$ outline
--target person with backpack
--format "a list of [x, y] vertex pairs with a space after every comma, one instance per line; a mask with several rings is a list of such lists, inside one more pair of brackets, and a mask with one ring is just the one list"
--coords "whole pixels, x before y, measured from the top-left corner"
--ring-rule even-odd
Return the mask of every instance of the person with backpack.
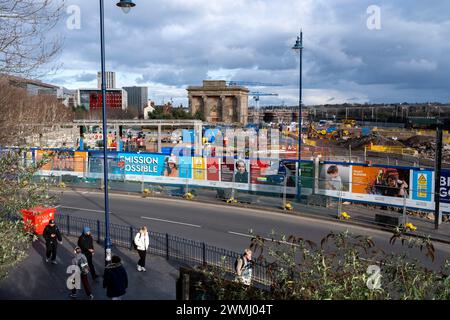
[[99, 277], [96, 273], [95, 268], [93, 262], [93, 256], [95, 251], [94, 248], [94, 241], [89, 227], [84, 227], [83, 232], [80, 236], [77, 243], [79, 247], [80, 247], [83, 254], [87, 259], [88, 262], [91, 275], [94, 281]]
[[250, 285], [252, 276], [253, 266], [252, 256], [252, 252], [249, 248], [245, 249], [243, 254], [236, 259], [235, 264], [236, 280], [242, 282], [246, 285]]
[[52, 264], [57, 264], [56, 259], [57, 247], [58, 241], [61, 245], [62, 243], [62, 237], [58, 227], [55, 224], [55, 222], [52, 218], [44, 229], [43, 234], [46, 244], [46, 262], [49, 262], [50, 258]]
[[113, 300], [122, 300], [122, 297], [126, 294], [126, 290], [128, 286], [128, 278], [127, 273], [121, 262], [121, 258], [119, 256], [113, 255], [111, 261], [111, 263], [106, 266], [103, 277], [103, 287], [107, 289], [107, 296]]
[[[87, 258], [86, 257], [82, 252], [81, 248], [77, 246], [74, 250], [74, 257], [72, 260], [72, 265], [77, 265], [80, 269], [80, 277], [84, 290], [86, 294], [89, 298], [92, 301], [94, 297], [89, 283], [88, 276], [89, 272], [90, 272]], [[71, 298], [76, 298], [77, 296], [77, 288], [73, 287], [71, 295], [70, 294]]]
[[138, 252], [139, 256], [139, 260], [137, 265], [137, 269], [139, 272], [142, 271], [146, 272], [145, 266], [146, 254], [149, 244], [149, 237], [147, 229], [144, 225], [136, 235], [134, 241], [134, 246], [135, 248]]

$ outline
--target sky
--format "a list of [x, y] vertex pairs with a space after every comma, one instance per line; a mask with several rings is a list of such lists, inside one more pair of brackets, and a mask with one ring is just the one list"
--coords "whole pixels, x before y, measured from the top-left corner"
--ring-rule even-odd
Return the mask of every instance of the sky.
[[[299, 55], [291, 49], [301, 28], [303, 32], [303, 101], [304, 105], [344, 103], [450, 102], [450, 2], [446, 0], [390, 0], [134, 0], [136, 6], [126, 15], [114, 4], [119, 0], [105, 0], [106, 70], [116, 72], [118, 86], [149, 86], [149, 98], [158, 104], [169, 101], [187, 106], [187, 85], [201, 85], [203, 80], [233, 80], [280, 84], [276, 86], [249, 87], [251, 91], [275, 93], [279, 96], [261, 97], [259, 105], [298, 105]], [[100, 69], [99, 1], [85, 0], [65, 0], [69, 9], [53, 32], [63, 38], [64, 46], [55, 64], [59, 65], [58, 71], [45, 75], [45, 81], [71, 89], [97, 87], [96, 74]], [[256, 104], [250, 96], [249, 107]]]

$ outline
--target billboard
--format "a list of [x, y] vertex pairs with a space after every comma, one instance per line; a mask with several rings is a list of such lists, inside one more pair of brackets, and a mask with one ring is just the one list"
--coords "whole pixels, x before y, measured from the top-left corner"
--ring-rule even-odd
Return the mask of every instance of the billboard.
[[352, 169], [352, 187], [351, 189], [352, 193], [367, 194], [391, 197], [402, 197], [409, 192], [410, 169], [375, 167], [353, 166]]
[[205, 180], [206, 178], [206, 159], [201, 157], [194, 157], [192, 158], [193, 166], [193, 179], [196, 180]]
[[450, 204], [450, 170], [446, 170], [444, 169], [441, 171], [440, 184], [439, 192], [440, 196], [440, 202], [443, 203]]
[[350, 177], [350, 167], [336, 164], [319, 164], [319, 190], [336, 191], [349, 191]]
[[414, 200], [429, 201], [433, 201], [433, 172], [429, 170], [412, 170], [412, 182], [411, 189], [412, 199]]
[[220, 181], [220, 163], [219, 158], [206, 158], [207, 172], [207, 180], [210, 181]]
[[234, 171], [234, 158], [223, 158], [223, 159], [220, 166], [221, 170], [221, 181], [224, 182], [231, 182], [233, 181]]
[[250, 160], [250, 179], [252, 184], [278, 184], [274, 180], [278, 173], [279, 165], [279, 161], [275, 160], [276, 161], [270, 160]]
[[192, 178], [192, 157], [188, 156], [181, 156], [183, 157], [179, 157], [179, 162], [178, 160], [179, 166], [179, 177], [182, 178], [188, 179]]
[[[165, 155], [150, 154], [122, 153], [119, 153], [119, 161], [123, 161], [124, 165], [125, 174], [138, 175], [163, 176], [174, 176], [178, 177], [178, 171], [177, 167], [176, 162], [171, 161], [171, 165], [167, 164], [168, 160]], [[171, 167], [174, 170], [170, 170]]]
[[305, 163], [306, 162], [301, 162], [301, 184], [302, 188], [308, 188], [312, 189], [314, 184], [314, 164], [313, 162], [309, 162]]
[[71, 172], [82, 173], [85, 171], [85, 167], [88, 157], [86, 152], [82, 152], [66, 150], [36, 150], [36, 158], [38, 161], [42, 159], [45, 153], [50, 157], [50, 161], [43, 166], [41, 170], [66, 171]]
[[242, 159], [237, 159], [235, 162], [234, 169], [235, 167], [234, 176], [234, 182], [237, 183], [245, 183], [245, 184], [249, 183], [249, 162]]

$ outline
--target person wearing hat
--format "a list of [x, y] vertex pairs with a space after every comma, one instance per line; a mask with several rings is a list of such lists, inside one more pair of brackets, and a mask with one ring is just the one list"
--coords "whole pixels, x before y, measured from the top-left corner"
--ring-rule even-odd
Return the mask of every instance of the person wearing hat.
[[[74, 250], [74, 257], [72, 260], [72, 265], [77, 265], [80, 269], [80, 279], [86, 294], [89, 298], [91, 300], [93, 300], [94, 296], [93, 296], [90, 284], [89, 285], [88, 275], [90, 271], [88, 264], [87, 258], [86, 257], [82, 252], [81, 248], [78, 245]], [[76, 298], [77, 296], [77, 289], [75, 286], [72, 290], [71, 294], [71, 298]]]
[[95, 268], [93, 262], [93, 256], [95, 251], [94, 248], [94, 243], [90, 228], [88, 226], [84, 227], [83, 232], [80, 236], [78, 240], [77, 245], [81, 248], [81, 252], [86, 256], [88, 263], [91, 275], [93, 279], [94, 280], [95, 280], [99, 277], [96, 273]]
[[126, 271], [122, 264], [120, 256], [113, 255], [110, 263], [105, 268], [103, 278], [103, 288], [106, 288], [106, 292], [107, 296], [113, 300], [121, 300], [126, 293], [126, 289], [128, 288], [128, 276]]
[[164, 176], [173, 177], [179, 177], [178, 168], [176, 162], [176, 158], [172, 156], [171, 155], [168, 159], [168, 166], [164, 171]]
[[383, 180], [381, 185], [377, 186], [378, 193], [385, 196], [398, 197], [403, 197], [407, 192], [408, 184], [404, 181], [399, 179], [399, 173], [397, 169], [386, 169], [383, 175]]
[[44, 228], [43, 235], [44, 238], [46, 243], [46, 262], [50, 262], [50, 258], [52, 264], [57, 264], [56, 259], [57, 249], [57, 245], [58, 241], [61, 245], [62, 243], [62, 237], [58, 227], [55, 224], [55, 222], [53, 219], [49, 220], [49, 224]]

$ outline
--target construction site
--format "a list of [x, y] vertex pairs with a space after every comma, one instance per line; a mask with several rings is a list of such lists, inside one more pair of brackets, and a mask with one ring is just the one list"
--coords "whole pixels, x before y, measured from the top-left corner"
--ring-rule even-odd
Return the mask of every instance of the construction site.
[[[302, 155], [308, 156], [312, 154], [326, 160], [340, 160], [352, 162], [363, 162], [393, 165], [433, 166], [435, 161], [436, 141], [436, 130], [428, 129], [382, 128], [361, 126], [354, 120], [344, 120], [340, 122], [328, 121], [310, 122], [302, 127]], [[442, 162], [444, 167], [450, 167], [450, 132], [444, 130], [443, 136]], [[283, 131], [285, 135], [294, 139], [298, 139], [298, 129], [292, 130], [288, 129]]]

